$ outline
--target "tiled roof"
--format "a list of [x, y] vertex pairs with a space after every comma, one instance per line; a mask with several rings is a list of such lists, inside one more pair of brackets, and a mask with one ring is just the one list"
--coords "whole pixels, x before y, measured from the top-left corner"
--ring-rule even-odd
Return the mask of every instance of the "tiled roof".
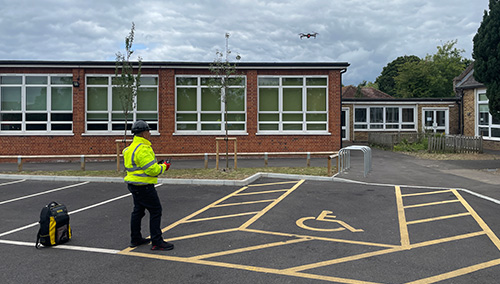
[[475, 80], [473, 75], [474, 71], [474, 63], [471, 63], [458, 77], [454, 78], [454, 86], [456, 90], [458, 88], [463, 89], [483, 87], [485, 86], [481, 83]]
[[393, 99], [395, 98], [381, 91], [371, 87], [363, 87], [361, 88], [361, 92], [362, 96], [356, 96], [357, 89], [358, 88], [352, 85], [350, 85], [342, 88], [342, 97], [345, 98], [357, 98], [384, 99]]

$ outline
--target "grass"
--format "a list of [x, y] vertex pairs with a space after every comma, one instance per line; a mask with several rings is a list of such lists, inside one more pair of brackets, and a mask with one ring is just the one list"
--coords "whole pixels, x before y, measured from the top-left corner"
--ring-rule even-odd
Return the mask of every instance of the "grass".
[[[260, 168], [240, 168], [236, 170], [230, 169], [227, 171], [212, 169], [171, 169], [165, 174], [158, 177], [162, 178], [191, 179], [217, 179], [240, 180], [251, 176], [259, 172], [291, 174], [303, 175], [322, 176], [328, 176], [326, 167], [264, 167]], [[122, 171], [118, 172], [113, 170], [92, 171], [70, 170], [66, 170], [64, 171], [36, 171], [6, 172], [6, 174], [42, 175], [57, 176], [87, 176], [110, 177], [124, 177], [126, 173]]]

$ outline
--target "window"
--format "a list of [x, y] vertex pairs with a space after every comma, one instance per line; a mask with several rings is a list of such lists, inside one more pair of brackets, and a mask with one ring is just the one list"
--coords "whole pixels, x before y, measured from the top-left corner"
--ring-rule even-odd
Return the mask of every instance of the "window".
[[[176, 133], [211, 134], [220, 134], [225, 133], [226, 125], [226, 118], [225, 111], [227, 107], [227, 129], [231, 134], [246, 133], [246, 107], [245, 80], [240, 80], [236, 79], [230, 81], [226, 94], [218, 88], [210, 87], [209, 82], [215, 77], [203, 76], [178, 76], [176, 79]], [[224, 94], [226, 99], [224, 103]]]
[[[125, 118], [121, 101], [118, 95], [116, 88], [117, 84], [114, 80], [115, 75], [93, 75], [86, 78], [86, 93], [87, 97], [86, 104], [86, 130], [90, 133], [122, 133], [125, 129]], [[137, 120], [145, 120], [153, 131], [158, 131], [158, 76], [141, 75], [141, 84], [134, 102], [133, 106], [130, 106], [130, 111], [127, 118], [127, 129], [131, 129], [133, 122]]]
[[500, 120], [493, 117], [489, 112], [488, 99], [486, 95], [486, 91], [480, 91], [477, 95], [478, 125], [478, 130], [477, 132], [479, 136], [483, 136], [484, 138], [488, 138], [494, 140], [500, 140]]
[[280, 77], [260, 76], [258, 79], [258, 129], [259, 133], [327, 133], [328, 112], [327, 107], [327, 77]]
[[73, 104], [72, 100], [73, 94], [72, 83], [73, 79], [72, 75], [25, 74], [21, 75], [0, 75], [0, 132], [3, 133], [37, 134], [72, 133], [73, 111]]
[[391, 106], [381, 106], [367, 107], [361, 106], [359, 107], [355, 107], [354, 112], [354, 129], [359, 131], [364, 130], [396, 131], [403, 130], [416, 130], [415, 117], [415, 107]]

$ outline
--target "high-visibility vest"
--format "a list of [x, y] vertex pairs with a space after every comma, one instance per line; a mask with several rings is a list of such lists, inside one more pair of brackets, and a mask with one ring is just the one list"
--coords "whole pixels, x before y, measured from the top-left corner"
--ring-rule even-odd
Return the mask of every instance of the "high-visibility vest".
[[134, 136], [133, 142], [128, 147], [123, 150], [124, 164], [127, 174], [124, 179], [126, 183], [138, 185], [156, 184], [158, 179], [157, 176], [165, 172], [166, 166], [162, 164], [157, 164], [155, 154], [152, 149], [150, 141], [142, 137]]

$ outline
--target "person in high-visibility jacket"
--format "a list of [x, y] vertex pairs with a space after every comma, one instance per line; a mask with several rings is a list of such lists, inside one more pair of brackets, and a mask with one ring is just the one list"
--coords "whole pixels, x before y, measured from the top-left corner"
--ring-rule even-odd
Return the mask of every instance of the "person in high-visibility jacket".
[[[173, 244], [164, 241], [162, 235], [161, 226], [162, 206], [155, 187], [159, 175], [163, 173], [169, 169], [171, 163], [162, 161], [157, 162], [154, 151], [152, 149], [150, 140], [150, 127], [145, 121], [139, 120], [133, 123], [132, 130], [134, 137], [133, 141], [128, 147], [123, 150], [124, 164], [127, 174], [124, 179], [128, 186], [128, 190], [132, 193], [134, 205], [133, 211], [131, 215], [131, 242], [130, 246], [134, 247], [151, 242], [152, 245], [151, 250], [170, 250], [174, 248]], [[142, 219], [145, 215], [145, 210], [148, 210], [150, 217], [149, 227], [151, 240], [142, 237], [141, 230], [141, 223]]]

